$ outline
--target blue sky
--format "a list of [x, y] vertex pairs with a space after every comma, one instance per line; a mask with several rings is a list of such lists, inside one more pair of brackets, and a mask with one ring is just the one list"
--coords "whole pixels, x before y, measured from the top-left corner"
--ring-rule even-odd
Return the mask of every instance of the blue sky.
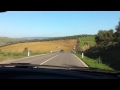
[[0, 14], [0, 36], [15, 37], [50, 37], [65, 36], [83, 34], [95, 34], [99, 31], [97, 30], [104, 30], [115, 29], [115, 26], [119, 24], [118, 23], [120, 16], [120, 11], [7, 11], [9, 12], [1, 13]]

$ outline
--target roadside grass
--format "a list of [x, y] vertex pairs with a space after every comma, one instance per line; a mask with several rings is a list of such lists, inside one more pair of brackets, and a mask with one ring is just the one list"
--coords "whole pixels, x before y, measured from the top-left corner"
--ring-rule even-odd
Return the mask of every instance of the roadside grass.
[[118, 47], [110, 46], [113, 48], [108, 48], [100, 46], [95, 46], [93, 47], [92, 47], [86, 51], [84, 52], [85, 56], [89, 57], [90, 58], [95, 59], [99, 57], [99, 55], [102, 59], [102, 62], [106, 64], [106, 63], [110, 65], [109, 66], [115, 70], [120, 71], [120, 54], [119, 56], [120, 52], [120, 48]]
[[81, 40], [86, 41], [94, 41], [95, 40], [95, 36], [89, 36], [81, 38]]
[[80, 46], [84, 46], [85, 41], [86, 42], [91, 46], [95, 45], [96, 44], [95, 41], [95, 36], [90, 36], [86, 37], [80, 38], [80, 43], [79, 44]]
[[[28, 53], [26, 52], [0, 52], [0, 62], [3, 61], [12, 59], [16, 59], [26, 57], [28, 57]], [[48, 53], [46, 52], [42, 52], [44, 53], [40, 52], [31, 52], [30, 55], [31, 56], [43, 54]]]
[[96, 60], [89, 58], [85, 56], [84, 57], [83, 59], [81, 54], [80, 56], [80, 53], [74, 53], [77, 57], [78, 55], [78, 59], [79, 58], [88, 65], [88, 66], [92, 68], [96, 68], [104, 70], [115, 70], [110, 67], [108, 66], [110, 65], [103, 64], [101, 60], [100, 59]]

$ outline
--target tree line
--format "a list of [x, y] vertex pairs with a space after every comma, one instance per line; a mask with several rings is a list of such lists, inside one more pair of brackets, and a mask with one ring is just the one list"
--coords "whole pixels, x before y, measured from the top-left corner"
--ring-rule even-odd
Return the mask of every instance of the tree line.
[[98, 47], [107, 47], [105, 48], [110, 47], [116, 47], [117, 49], [117, 46], [120, 46], [120, 20], [118, 24], [115, 28], [115, 30], [112, 29], [108, 30], [99, 30], [96, 36], [95, 35], [95, 40]]
[[114, 31], [113, 29], [107, 30], [99, 30], [97, 34], [95, 35], [95, 39], [96, 45], [93, 47], [92, 47], [84, 52], [84, 54], [90, 58], [92, 58], [96, 60], [99, 56], [100, 57], [102, 61], [103, 62], [108, 65], [115, 69], [116, 70], [120, 70], [120, 54], [119, 56], [120, 52], [120, 21], [119, 21], [117, 26], [116, 26]]
[[33, 42], [39, 42], [48, 41], [59, 40], [63, 40], [74, 39], [81, 38], [89, 36], [94, 36], [96, 35], [83, 34], [79, 35], [77, 35], [69, 36], [60, 37], [56, 37], [45, 39], [40, 39], [26, 40], [16, 41], [12, 42], [8, 42], [5, 44], [1, 46], [0, 47], [6, 46], [19, 43]]

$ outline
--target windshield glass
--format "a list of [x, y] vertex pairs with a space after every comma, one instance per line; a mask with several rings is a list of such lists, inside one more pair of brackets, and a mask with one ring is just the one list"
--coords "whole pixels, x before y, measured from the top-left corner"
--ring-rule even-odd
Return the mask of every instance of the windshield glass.
[[0, 64], [21, 63], [28, 63], [40, 65], [62, 66], [67, 67], [71, 67], [75, 68], [82, 67], [97, 68], [103, 70], [112, 70], [119, 71], [120, 69], [120, 35], [120, 23], [119, 19], [120, 15], [120, 11], [9, 11], [5, 12], [1, 12], [0, 15]]

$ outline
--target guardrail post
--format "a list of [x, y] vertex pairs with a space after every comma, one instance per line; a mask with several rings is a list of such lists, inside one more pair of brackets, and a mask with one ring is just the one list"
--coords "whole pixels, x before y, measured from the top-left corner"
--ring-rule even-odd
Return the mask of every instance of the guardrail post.
[[84, 53], [82, 53], [82, 59], [84, 57]]
[[30, 56], [30, 52], [28, 50], [28, 56]]

